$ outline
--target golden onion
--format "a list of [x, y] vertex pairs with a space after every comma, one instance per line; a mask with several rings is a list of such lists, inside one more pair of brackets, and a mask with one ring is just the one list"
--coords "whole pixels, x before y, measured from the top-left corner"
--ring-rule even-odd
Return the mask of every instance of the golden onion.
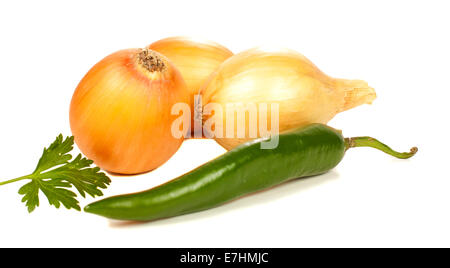
[[94, 66], [80, 82], [73, 96], [70, 108], [70, 125], [77, 144], [81, 151], [101, 168], [111, 172], [125, 174], [133, 174], [145, 172], [156, 168], [168, 160], [177, 150], [183, 141], [183, 137], [173, 137], [171, 129], [172, 122], [179, 116], [170, 114], [173, 104], [182, 102], [187, 103], [189, 97], [184, 80], [175, 66], [164, 56], [148, 49], [127, 49], [109, 55]]
[[198, 94], [201, 87], [209, 76], [218, 68], [220, 64], [233, 55], [232, 52], [223, 46], [214, 42], [184, 37], [170, 37], [155, 42], [148, 46], [149, 49], [156, 51], [166, 56], [180, 71], [187, 85], [188, 90], [190, 94], [191, 124], [193, 127], [194, 111], [194, 96]]
[[[214, 120], [213, 134], [217, 142], [228, 150], [255, 137], [250, 136], [249, 128], [254, 127], [249, 124], [250, 113], [237, 113], [231, 118], [226, 116], [227, 105], [239, 103], [244, 105], [253, 104], [257, 105], [257, 137], [265, 136], [260, 130], [261, 124], [260, 119], [263, 115], [259, 105], [268, 104], [267, 119], [269, 127], [273, 119], [270, 110], [271, 104], [278, 104], [278, 131], [282, 131], [312, 123], [326, 123], [338, 113], [366, 103], [370, 104], [376, 97], [375, 91], [365, 81], [359, 80], [335, 79], [325, 74], [303, 55], [291, 50], [267, 50], [255, 48], [235, 55], [224, 62], [208, 79], [201, 91], [203, 98], [203, 123], [206, 127], [218, 110], [204, 112], [207, 105], [219, 104], [224, 115], [222, 120]], [[239, 135], [237, 124], [240, 120], [245, 123], [245, 135]], [[231, 132], [231, 137], [226, 133], [227, 120], [231, 120], [229, 125], [234, 126]], [[217, 125], [218, 121], [221, 125], [218, 132]]]

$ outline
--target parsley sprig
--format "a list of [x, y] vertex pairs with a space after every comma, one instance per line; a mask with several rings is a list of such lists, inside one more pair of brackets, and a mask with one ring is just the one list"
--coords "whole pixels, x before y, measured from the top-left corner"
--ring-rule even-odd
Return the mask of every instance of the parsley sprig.
[[81, 210], [75, 193], [67, 188], [74, 187], [82, 197], [86, 197], [86, 193], [93, 197], [103, 195], [100, 189], [106, 189], [111, 181], [98, 167], [90, 167], [93, 163], [93, 161], [83, 157], [79, 154], [75, 159], [71, 160], [73, 156], [69, 153], [73, 150], [74, 141], [74, 137], [68, 137], [64, 139], [60, 134], [53, 143], [47, 148], [45, 148], [36, 168], [32, 174], [6, 181], [0, 182], [0, 186], [22, 180], [28, 179], [32, 180], [19, 189], [19, 194], [23, 195], [22, 201], [26, 204], [30, 213], [39, 205], [39, 190], [47, 197], [50, 204], [58, 208], [62, 205], [68, 209], [74, 208], [79, 211]]

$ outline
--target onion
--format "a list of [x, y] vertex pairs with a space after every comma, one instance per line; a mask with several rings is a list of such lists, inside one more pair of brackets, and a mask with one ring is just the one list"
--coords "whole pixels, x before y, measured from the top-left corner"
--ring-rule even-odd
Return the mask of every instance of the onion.
[[[235, 55], [224, 62], [211, 76], [202, 88], [201, 92], [203, 99], [203, 119], [204, 129], [211, 124], [212, 116], [216, 116], [217, 110], [223, 111], [223, 119], [215, 120], [209, 132], [213, 131], [217, 142], [227, 149], [231, 149], [243, 142], [257, 137], [266, 136], [260, 129], [262, 116], [267, 116], [267, 126], [271, 126], [273, 132], [282, 131], [312, 123], [326, 123], [338, 113], [365, 103], [370, 104], [376, 97], [375, 91], [365, 82], [361, 80], [334, 79], [321, 72], [315, 65], [302, 55], [292, 50], [267, 50], [255, 48]], [[239, 103], [243, 105], [255, 104], [257, 108], [257, 115], [256, 126], [249, 120], [250, 114], [238, 113], [232, 118], [226, 116], [226, 106], [234, 103]], [[238, 134], [236, 123], [240, 121], [245, 123], [245, 135]], [[225, 133], [228, 118], [232, 127], [234, 123], [234, 128], [230, 131], [232, 135]], [[221, 109], [213, 109], [214, 113], [205, 108], [212, 104], [220, 105]], [[260, 104], [267, 104], [268, 111], [262, 111]], [[278, 109], [278, 114], [271, 112], [271, 104], [276, 104], [272, 110]], [[257, 130], [254, 137], [250, 136], [252, 128]]]
[[111, 172], [123, 174], [134, 174], [149, 171], [156, 168], [168, 160], [177, 150], [183, 141], [183, 137], [177, 138], [171, 134], [171, 123], [180, 116], [171, 114], [171, 108], [176, 103], [188, 103], [188, 95], [185, 83], [180, 73], [172, 63], [164, 56], [148, 49], [129, 49], [119, 51], [108, 56], [95, 65], [80, 82], [73, 96], [70, 108], [70, 125], [77, 144], [81, 151], [101, 168]]
[[149, 49], [156, 51], [166, 56], [180, 71], [187, 85], [190, 96], [191, 124], [193, 127], [194, 113], [194, 96], [200, 93], [199, 92], [200, 88], [211, 74], [214, 71], [218, 68], [220, 64], [233, 55], [231, 51], [219, 44], [210, 41], [200, 40], [184, 37], [171, 37], [157, 41], [148, 46]]

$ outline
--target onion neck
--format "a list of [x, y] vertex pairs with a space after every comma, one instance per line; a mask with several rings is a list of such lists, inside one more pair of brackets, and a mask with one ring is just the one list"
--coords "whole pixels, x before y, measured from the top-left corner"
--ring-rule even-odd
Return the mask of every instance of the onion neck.
[[376, 97], [376, 94], [374, 89], [368, 85], [368, 83], [362, 80], [354, 80], [340, 79], [336, 79], [336, 85], [338, 90], [344, 92], [344, 103], [340, 111], [345, 111], [363, 104], [371, 104]]

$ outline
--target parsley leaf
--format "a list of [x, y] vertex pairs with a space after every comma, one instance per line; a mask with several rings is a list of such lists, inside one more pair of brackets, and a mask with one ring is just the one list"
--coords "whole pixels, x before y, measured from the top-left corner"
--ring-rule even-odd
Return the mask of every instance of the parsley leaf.
[[23, 195], [22, 201], [26, 204], [30, 213], [39, 205], [39, 194], [40, 190], [47, 198], [50, 204], [58, 208], [62, 205], [68, 209], [74, 208], [79, 211], [81, 210], [75, 193], [69, 189], [73, 186], [83, 198], [87, 194], [93, 197], [104, 195], [100, 189], [106, 189], [111, 181], [98, 167], [91, 167], [94, 161], [84, 158], [80, 153], [73, 161], [70, 153], [73, 149], [74, 141], [74, 136], [65, 138], [60, 134], [53, 143], [47, 148], [45, 148], [35, 170], [32, 174], [0, 183], [2, 185], [25, 179], [32, 180], [19, 189], [19, 194]]

